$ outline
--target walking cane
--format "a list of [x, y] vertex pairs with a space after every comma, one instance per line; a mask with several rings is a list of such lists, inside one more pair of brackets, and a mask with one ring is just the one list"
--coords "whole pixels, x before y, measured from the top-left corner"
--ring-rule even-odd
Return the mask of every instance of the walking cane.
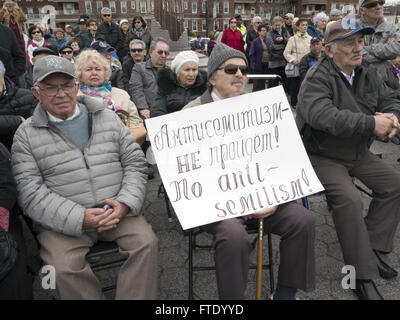
[[260, 218], [259, 220], [258, 231], [258, 243], [257, 260], [256, 291], [256, 300], [261, 300], [262, 279], [263, 263], [263, 222], [264, 218]]

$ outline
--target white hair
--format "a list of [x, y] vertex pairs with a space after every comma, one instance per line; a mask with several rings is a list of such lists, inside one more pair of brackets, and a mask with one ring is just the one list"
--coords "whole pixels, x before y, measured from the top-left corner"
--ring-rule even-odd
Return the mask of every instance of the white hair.
[[101, 10], [101, 14], [104, 14], [106, 12], [111, 12], [111, 9], [107, 7], [103, 7]]
[[323, 12], [320, 12], [314, 17], [313, 22], [315, 25], [321, 20], [325, 20], [327, 22], [329, 21], [329, 17]]
[[262, 21], [261, 17], [259, 16], [255, 16], [254, 18], [253, 16], [252, 23], [253, 24], [257, 21]]

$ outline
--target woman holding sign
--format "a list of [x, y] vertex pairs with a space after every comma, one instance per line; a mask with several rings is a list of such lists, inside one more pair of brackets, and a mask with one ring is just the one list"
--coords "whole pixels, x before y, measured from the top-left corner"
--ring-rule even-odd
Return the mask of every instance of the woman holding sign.
[[198, 97], [206, 90], [207, 75], [205, 71], [198, 69], [199, 63], [199, 59], [196, 53], [192, 51], [183, 51], [178, 54], [171, 63], [171, 68], [166, 67], [158, 71], [157, 76], [157, 83], [159, 90], [154, 103], [151, 109], [151, 117], [154, 117], [170, 113], [181, 110], [186, 104]]

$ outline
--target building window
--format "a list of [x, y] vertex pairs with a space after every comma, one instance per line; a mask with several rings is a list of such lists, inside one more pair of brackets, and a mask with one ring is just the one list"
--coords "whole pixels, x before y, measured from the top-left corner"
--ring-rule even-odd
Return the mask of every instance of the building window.
[[226, 29], [229, 25], [229, 20], [224, 20], [223, 23], [223, 28]]
[[140, 12], [142, 13], [146, 13], [146, 3], [145, 1], [141, 1], [140, 4]]
[[31, 0], [26, 0], [26, 2], [31, 2]]
[[101, 1], [96, 1], [97, 14], [98, 13], [100, 14], [101, 12], [102, 7], [103, 9], [103, 2]]
[[29, 7], [28, 6], [27, 11], [28, 18], [33, 18], [33, 14], [34, 16], [33, 12], [33, 8]]
[[205, 32], [206, 32], [207, 27], [206, 22], [206, 20], [202, 20], [202, 31]]
[[197, 13], [197, 2], [193, 1], [192, 4], [192, 13], [195, 14]]
[[42, 2], [44, 0], [37, 0], [38, 2]]
[[218, 15], [219, 11], [219, 3], [217, 0], [214, 4], [214, 5], [216, 9], [216, 12]]
[[166, 11], [169, 12], [169, 2], [166, 2]]
[[235, 7], [235, 14], [242, 14], [243, 12], [243, 5], [241, 4], [236, 4]]
[[127, 13], [127, 6], [126, 1], [121, 1], [121, 13]]
[[264, 3], [264, 0], [260, 0], [260, 3]]
[[188, 29], [188, 20], [185, 19], [184, 22], [184, 28], [187, 29]]
[[151, 9], [153, 13], [154, 11], [154, 1], [151, 1]]
[[207, 6], [207, 2], [206, 1], [202, 1], [202, 13], [206, 13]]
[[116, 8], [115, 1], [109, 1], [109, 5], [112, 13], [116, 13]]
[[337, 9], [336, 8], [336, 3], [331, 3], [331, 10]]
[[184, 10], [188, 10], [188, 3], [186, 0], [184, 3]]
[[135, 10], [136, 6], [135, 8], [135, 0], [132, 0], [131, 3], [131, 9]]
[[214, 30], [218, 30], [219, 28], [219, 21], [217, 20], [215, 20], [214, 26]]
[[192, 20], [192, 30], [193, 32], [197, 32], [197, 20]]
[[177, 1], [175, 4], [175, 12], [178, 13], [179, 13], [180, 9], [179, 11], [179, 4]]
[[282, 18], [284, 15], [284, 9], [280, 9], [279, 13], [281, 14], [279, 14]]
[[87, 14], [91, 14], [92, 12], [92, 5], [91, 1], [85, 1], [85, 9]]
[[274, 1], [272, 0], [268, 0], [268, 3], [272, 3]]
[[279, 14], [279, 8], [275, 8], [274, 11], [275, 12], [274, 16], [278, 16]]
[[224, 2], [224, 13], [226, 13], [224, 14], [229, 13], [229, 2]]
[[74, 3], [63, 3], [63, 11], [65, 15], [70, 15], [74, 14]]

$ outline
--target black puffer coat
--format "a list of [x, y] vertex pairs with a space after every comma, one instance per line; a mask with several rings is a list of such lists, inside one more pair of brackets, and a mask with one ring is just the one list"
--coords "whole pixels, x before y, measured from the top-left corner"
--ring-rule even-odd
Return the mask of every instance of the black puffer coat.
[[207, 72], [199, 69], [195, 84], [191, 88], [186, 89], [178, 85], [176, 75], [170, 68], [166, 67], [158, 71], [157, 76], [158, 92], [155, 100], [150, 109], [151, 117], [154, 117], [174, 112], [179, 111], [188, 103], [193, 100], [202, 95], [207, 88]]
[[29, 89], [18, 88], [8, 77], [5, 77], [5, 81], [6, 89], [5, 93], [0, 96], [0, 141], [2, 142], [10, 149], [12, 143], [13, 135], [22, 121], [21, 116], [26, 119], [31, 116], [38, 102]]

